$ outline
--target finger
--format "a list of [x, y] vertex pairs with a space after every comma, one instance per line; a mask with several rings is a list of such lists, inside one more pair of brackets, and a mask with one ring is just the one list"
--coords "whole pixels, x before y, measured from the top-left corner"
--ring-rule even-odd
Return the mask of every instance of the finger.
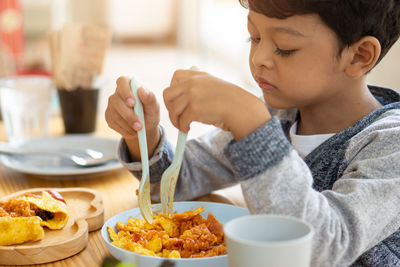
[[189, 84], [185, 82], [179, 84], [177, 84], [164, 89], [163, 94], [163, 96], [165, 104], [173, 102], [177, 97], [179, 97], [189, 88]]
[[142, 128], [142, 124], [139, 119], [137, 115], [134, 113], [133, 108], [128, 106], [120, 97], [114, 96], [109, 97], [109, 102], [108, 106], [113, 108], [114, 113], [118, 113], [120, 119], [123, 120], [123, 124], [125, 124], [137, 131], [141, 129]]
[[192, 70], [176, 70], [173, 75], [172, 79], [171, 80], [170, 86], [173, 86], [180, 83], [185, 81], [189, 79], [195, 74], [196, 74], [196, 71]]
[[147, 90], [142, 87], [140, 87], [138, 91], [138, 94], [140, 99], [143, 104], [144, 112], [147, 115], [157, 115], [159, 111], [159, 105], [157, 100], [155, 94]]
[[136, 131], [134, 130], [125, 123], [123, 119], [118, 113], [116, 110], [108, 109], [106, 111], [106, 120], [110, 128], [111, 128], [119, 133], [123, 136], [131, 135], [132, 136], [136, 136]]
[[180, 82], [185, 77], [184, 74], [184, 70], [176, 70], [173, 75], [171, 80], [170, 85], [171, 86], [175, 85], [175, 84]]
[[136, 101], [131, 90], [130, 83], [130, 79], [122, 76], [117, 79], [117, 85], [116, 92], [119, 96], [129, 107], [133, 107], [134, 106]]
[[110, 128], [117, 132], [121, 135], [126, 135], [126, 131], [121, 127], [120, 127], [118, 123], [114, 121], [112, 121], [108, 122], [109, 129]]
[[184, 111], [181, 114], [178, 119], [178, 126], [177, 128], [181, 131], [185, 133], [188, 133], [190, 129], [190, 125], [192, 121], [195, 121], [195, 117], [193, 112], [191, 112], [190, 107], [186, 107]]
[[125, 124], [121, 123], [121, 121], [116, 121], [114, 122], [117, 128], [121, 129], [120, 132], [121, 136], [126, 137], [136, 137], [138, 133], [131, 128]]
[[186, 99], [185, 95], [181, 95], [181, 96], [177, 98], [172, 102], [168, 103], [166, 106], [169, 112], [170, 119], [173, 124], [177, 126], [178, 124], [179, 126], [179, 118], [185, 110], [189, 103], [187, 97]]

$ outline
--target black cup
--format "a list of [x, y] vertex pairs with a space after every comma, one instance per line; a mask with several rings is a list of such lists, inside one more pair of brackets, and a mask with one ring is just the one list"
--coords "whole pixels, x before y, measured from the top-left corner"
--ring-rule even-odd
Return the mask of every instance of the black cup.
[[96, 127], [96, 122], [98, 101], [99, 89], [84, 89], [80, 87], [74, 90], [67, 90], [60, 88], [57, 89], [61, 107], [61, 111], [64, 123], [65, 133], [90, 133], [95, 131]]

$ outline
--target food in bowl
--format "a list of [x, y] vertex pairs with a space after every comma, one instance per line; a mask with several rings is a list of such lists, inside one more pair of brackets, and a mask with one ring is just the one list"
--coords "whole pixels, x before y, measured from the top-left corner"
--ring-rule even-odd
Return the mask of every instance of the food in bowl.
[[117, 233], [110, 225], [106, 228], [113, 245], [142, 255], [169, 258], [194, 258], [209, 257], [227, 254], [224, 238], [223, 226], [210, 211], [206, 220], [199, 214], [204, 211], [204, 207], [200, 207], [193, 211], [188, 211], [181, 213], [176, 213], [170, 216], [162, 214], [156, 215], [151, 225], [143, 219], [128, 218], [127, 225], [119, 221], [115, 226]]
[[63, 198], [59, 193], [53, 190], [46, 190], [48, 191], [43, 191], [41, 196], [30, 194], [11, 198], [4, 202], [0, 202], [0, 245], [11, 245], [24, 243], [30, 241], [38, 241], [44, 239], [44, 234], [43, 225], [50, 229], [62, 229], [66, 224], [69, 217], [65, 200]]

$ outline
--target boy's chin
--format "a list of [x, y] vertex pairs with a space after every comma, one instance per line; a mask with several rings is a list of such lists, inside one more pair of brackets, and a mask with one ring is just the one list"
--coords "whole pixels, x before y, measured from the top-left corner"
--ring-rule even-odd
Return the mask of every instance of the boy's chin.
[[289, 103], [282, 102], [284, 101], [280, 101], [269, 99], [268, 99], [264, 97], [265, 103], [269, 106], [276, 109], [287, 109], [298, 108], [294, 105]]

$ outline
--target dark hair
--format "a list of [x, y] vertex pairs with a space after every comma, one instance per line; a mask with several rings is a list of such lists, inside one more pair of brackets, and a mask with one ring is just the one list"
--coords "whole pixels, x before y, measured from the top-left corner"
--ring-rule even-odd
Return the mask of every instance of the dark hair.
[[391, 47], [399, 37], [400, 33], [400, 0], [239, 0], [242, 6], [258, 13], [271, 17], [282, 19], [295, 15], [308, 14], [315, 13], [319, 15], [323, 22], [335, 32], [339, 39], [340, 52], [346, 47], [356, 42], [365, 36], [372, 36], [378, 39], [381, 45], [381, 53], [377, 63], [383, 58]]

